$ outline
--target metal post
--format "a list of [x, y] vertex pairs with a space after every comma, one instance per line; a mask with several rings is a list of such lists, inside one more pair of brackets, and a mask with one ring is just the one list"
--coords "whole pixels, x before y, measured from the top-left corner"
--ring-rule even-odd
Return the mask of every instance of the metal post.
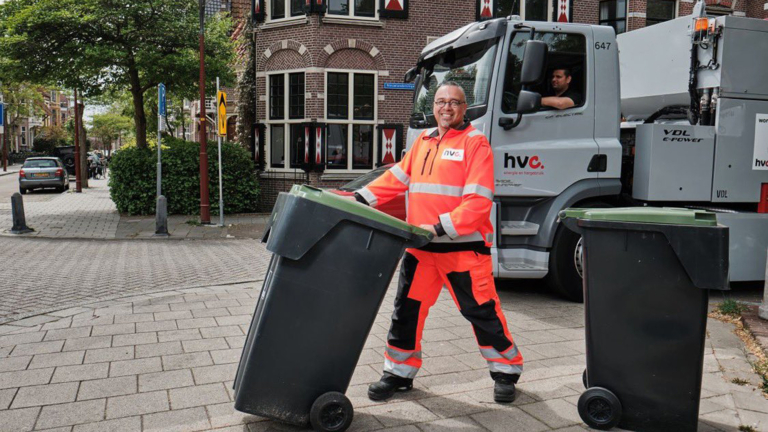
[[759, 307], [758, 312], [759, 317], [763, 319], [768, 320], [768, 259], [766, 265], [766, 275], [764, 293], [764, 299], [762, 305]]
[[156, 198], [156, 230], [154, 236], [159, 237], [165, 237], [169, 236], [168, 230], [167, 215], [167, 199], [161, 195]]
[[[219, 200], [220, 226], [224, 227], [224, 206], [223, 195], [222, 162], [222, 142], [221, 135], [220, 131], [217, 131], [218, 141], [218, 166], [219, 188]], [[219, 78], [218, 76], [216, 80], [217, 84], [217, 99], [220, 89]], [[218, 111], [217, 114], [218, 117]]]
[[206, 125], [205, 94], [204, 42], [205, 1], [206, 0], [199, 0], [200, 27], [199, 40], [200, 76], [199, 80], [200, 98], [200, 130], [199, 134], [200, 148], [200, 220], [202, 224], [210, 224], [209, 186], [208, 165]]
[[[8, 133], [3, 131], [0, 134], [0, 143], [2, 143], [3, 172], [7, 172], [8, 158]], [[7, 122], [7, 104], [3, 111], [3, 129], [8, 127]]]
[[[157, 191], [156, 196], [158, 199], [161, 195], [161, 180], [162, 176], [161, 159], [161, 115], [159, 109], [158, 111], [157, 134], [157, 177], [156, 181], [157, 185]], [[159, 91], [157, 96], [160, 96]], [[161, 103], [159, 100], [159, 104]]]
[[81, 194], [82, 190], [82, 177], [81, 156], [80, 152], [79, 129], [80, 131], [79, 122], [79, 109], [77, 97], [77, 91], [75, 88], [74, 93], [74, 112], [75, 118], [74, 122], [75, 130], [75, 161], [76, 183], [76, 192]]
[[11, 198], [12, 206], [12, 217], [13, 225], [11, 231], [12, 234], [22, 234], [34, 231], [26, 225], [26, 222], [22, 196], [18, 192], [13, 194]]

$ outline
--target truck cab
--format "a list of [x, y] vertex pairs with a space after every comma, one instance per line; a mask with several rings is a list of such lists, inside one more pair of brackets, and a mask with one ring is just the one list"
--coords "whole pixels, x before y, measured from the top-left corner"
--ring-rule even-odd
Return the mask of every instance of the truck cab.
[[[413, 112], [408, 133], [409, 145], [424, 129], [435, 127], [432, 104], [435, 91], [442, 82], [453, 81], [464, 87], [467, 98], [467, 115], [475, 127], [483, 132], [492, 144], [495, 164], [495, 194], [493, 214], [496, 235], [492, 249], [495, 276], [499, 278], [548, 278], [549, 283], [559, 293], [573, 300], [581, 300], [581, 287], [579, 238], [556, 222], [558, 212], [568, 206], [608, 206], [621, 191], [621, 162], [618, 53], [613, 28], [602, 26], [521, 21], [517, 16], [469, 24], [433, 42], [425, 48], [418, 62]], [[545, 97], [552, 93], [551, 76], [555, 70], [566, 70], [570, 78], [569, 88], [579, 96], [575, 106], [561, 110], [530, 102], [531, 95]], [[546, 52], [534, 82], [522, 82], [526, 47], [531, 39], [546, 44]]]

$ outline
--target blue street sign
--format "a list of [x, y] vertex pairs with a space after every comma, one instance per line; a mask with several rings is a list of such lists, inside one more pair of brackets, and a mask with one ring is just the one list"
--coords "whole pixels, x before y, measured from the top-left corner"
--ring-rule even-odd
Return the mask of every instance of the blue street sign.
[[415, 88], [415, 84], [413, 83], [384, 83], [384, 89], [387, 90], [414, 90]]
[[166, 116], [166, 90], [165, 85], [161, 83], [158, 86], [158, 111], [160, 116]]
[[2, 103], [0, 103], [0, 127], [4, 126], [4, 104]]

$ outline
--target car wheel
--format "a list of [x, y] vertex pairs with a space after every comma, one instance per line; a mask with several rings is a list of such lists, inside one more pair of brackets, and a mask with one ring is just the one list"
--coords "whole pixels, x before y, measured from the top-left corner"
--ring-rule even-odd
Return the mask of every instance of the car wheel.
[[25, 195], [27, 193], [27, 189], [23, 188], [20, 188], [19, 190], [20, 194]]
[[553, 247], [550, 253], [549, 270], [547, 277], [547, 283], [553, 291], [571, 301], [580, 303], [583, 302], [583, 290], [580, 264], [581, 249], [580, 251], [581, 236], [562, 225], [559, 226], [555, 236]]

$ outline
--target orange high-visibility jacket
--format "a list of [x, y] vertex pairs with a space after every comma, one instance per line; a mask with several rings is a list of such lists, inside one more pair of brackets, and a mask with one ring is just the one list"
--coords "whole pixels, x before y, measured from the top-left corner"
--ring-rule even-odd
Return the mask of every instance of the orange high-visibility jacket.
[[486, 136], [468, 123], [463, 129], [449, 129], [441, 139], [436, 128], [424, 131], [417, 139], [401, 161], [373, 182], [358, 192], [371, 206], [387, 202], [403, 190], [408, 190], [407, 220], [410, 224], [418, 226], [424, 224], [434, 225], [440, 223], [447, 236], [436, 237], [434, 242], [473, 242], [482, 241], [489, 247], [493, 240], [493, 228], [490, 219], [494, 189], [494, 168], [492, 151]]

